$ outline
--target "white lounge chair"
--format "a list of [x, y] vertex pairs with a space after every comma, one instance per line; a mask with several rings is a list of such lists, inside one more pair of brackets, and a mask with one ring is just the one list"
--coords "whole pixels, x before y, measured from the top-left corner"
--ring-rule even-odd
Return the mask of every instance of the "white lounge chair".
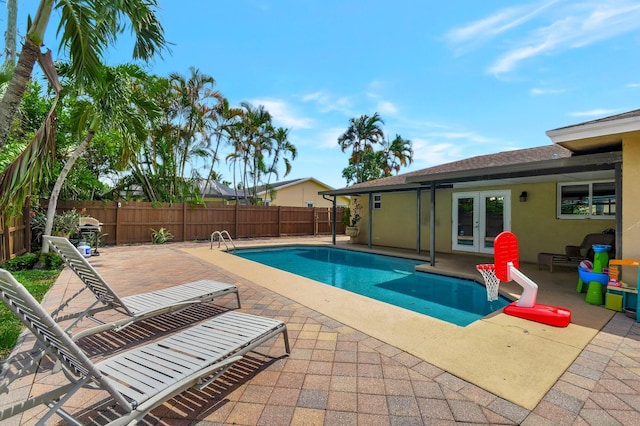
[[[203, 388], [213, 382], [244, 355], [282, 332], [287, 355], [290, 351], [286, 325], [281, 321], [233, 311], [224, 313], [178, 333], [98, 362], [93, 363], [78, 345], [9, 272], [0, 269], [0, 296], [9, 309], [24, 323], [50, 355], [59, 361], [69, 382], [40, 395], [32, 396], [0, 412], [0, 421], [41, 405], [50, 408], [38, 424], [44, 424], [52, 415], [57, 414], [69, 423], [80, 425], [80, 421], [63, 408], [64, 403], [83, 387], [106, 391], [122, 410], [121, 417], [108, 424], [121, 425], [137, 422], [152, 409], [167, 400], [198, 384]], [[13, 377], [7, 376], [0, 385], [0, 392], [5, 391]], [[11, 368], [5, 363], [4, 372]]]
[[[61, 305], [52, 315], [58, 322], [70, 319], [76, 319], [66, 327], [69, 331], [77, 322], [87, 317], [95, 320], [101, 325], [83, 331], [75, 336], [77, 338], [109, 329], [119, 330], [135, 322], [162, 314], [181, 310], [196, 304], [210, 302], [216, 298], [235, 292], [238, 305], [240, 307], [240, 299], [237, 287], [231, 284], [210, 280], [203, 280], [174, 286], [160, 290], [124, 297], [120, 297], [106, 282], [87, 260], [68, 239], [62, 237], [48, 236], [43, 236], [44, 243], [49, 245], [65, 262], [68, 267], [81, 279], [85, 287], [65, 301]], [[96, 296], [96, 301], [83, 311], [64, 315], [59, 315], [86, 287]], [[96, 318], [95, 314], [109, 310], [114, 310], [126, 316], [119, 320], [105, 323]]]

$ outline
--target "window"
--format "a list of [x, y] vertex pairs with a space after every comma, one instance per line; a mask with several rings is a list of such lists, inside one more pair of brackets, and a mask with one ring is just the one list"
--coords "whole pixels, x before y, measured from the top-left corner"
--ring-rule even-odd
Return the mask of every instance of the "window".
[[380, 209], [381, 207], [381, 195], [379, 194], [373, 196], [373, 208], [376, 209]]
[[306, 201], [306, 206], [309, 208], [313, 208], [314, 206], [314, 201]]
[[571, 183], [565, 184], [558, 184], [558, 218], [594, 218], [611, 219], [616, 213], [615, 185], [614, 181], [603, 181], [601, 182]]

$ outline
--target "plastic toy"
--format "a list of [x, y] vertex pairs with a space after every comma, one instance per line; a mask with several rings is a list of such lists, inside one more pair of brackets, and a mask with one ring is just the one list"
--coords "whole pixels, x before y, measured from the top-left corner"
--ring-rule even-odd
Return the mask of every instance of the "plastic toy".
[[571, 311], [564, 308], [536, 303], [538, 287], [536, 283], [519, 271], [518, 242], [516, 237], [512, 232], [504, 231], [495, 238], [494, 247], [495, 276], [501, 281], [506, 282], [513, 280], [523, 287], [523, 292], [519, 300], [510, 304], [503, 309], [506, 314], [537, 322], [559, 327], [567, 327], [571, 320]]

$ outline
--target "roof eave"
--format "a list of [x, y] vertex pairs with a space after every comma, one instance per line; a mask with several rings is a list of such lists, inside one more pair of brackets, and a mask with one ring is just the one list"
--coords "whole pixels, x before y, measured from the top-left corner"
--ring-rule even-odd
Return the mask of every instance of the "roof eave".
[[518, 177], [563, 174], [579, 171], [610, 169], [623, 160], [620, 152], [608, 152], [589, 155], [577, 156], [547, 160], [490, 167], [485, 168], [442, 173], [423, 176], [415, 176], [407, 178], [407, 182], [419, 182], [423, 183], [434, 182], [446, 182], [450, 183], [467, 181], [490, 180], [501, 179], [507, 177]]
[[584, 139], [590, 139], [616, 135], [629, 132], [640, 131], [640, 116], [632, 117], [614, 120], [588, 123], [546, 131], [546, 135], [555, 143], [560, 143]]

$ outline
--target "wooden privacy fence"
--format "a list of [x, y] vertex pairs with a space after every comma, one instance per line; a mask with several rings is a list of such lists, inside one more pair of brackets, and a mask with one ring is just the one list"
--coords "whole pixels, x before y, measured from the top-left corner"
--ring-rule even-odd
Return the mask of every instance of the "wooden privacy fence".
[[[56, 211], [61, 212], [74, 209], [99, 220], [102, 224], [102, 244], [111, 245], [146, 243], [151, 242], [152, 229], [157, 230], [163, 227], [172, 233], [174, 241], [208, 240], [214, 231], [227, 230], [233, 239], [315, 235], [331, 235], [333, 226], [332, 208], [287, 207], [281, 206], [208, 205], [204, 206], [186, 203], [114, 202], [94, 202], [58, 201]], [[339, 208], [336, 214], [336, 234], [344, 233], [344, 227], [340, 222], [343, 209]], [[41, 204], [46, 210], [47, 203], [45, 199]]]
[[25, 209], [21, 215], [12, 218], [6, 222], [0, 217], [0, 265], [6, 261], [30, 251], [31, 236], [30, 229], [30, 221], [29, 210]]

